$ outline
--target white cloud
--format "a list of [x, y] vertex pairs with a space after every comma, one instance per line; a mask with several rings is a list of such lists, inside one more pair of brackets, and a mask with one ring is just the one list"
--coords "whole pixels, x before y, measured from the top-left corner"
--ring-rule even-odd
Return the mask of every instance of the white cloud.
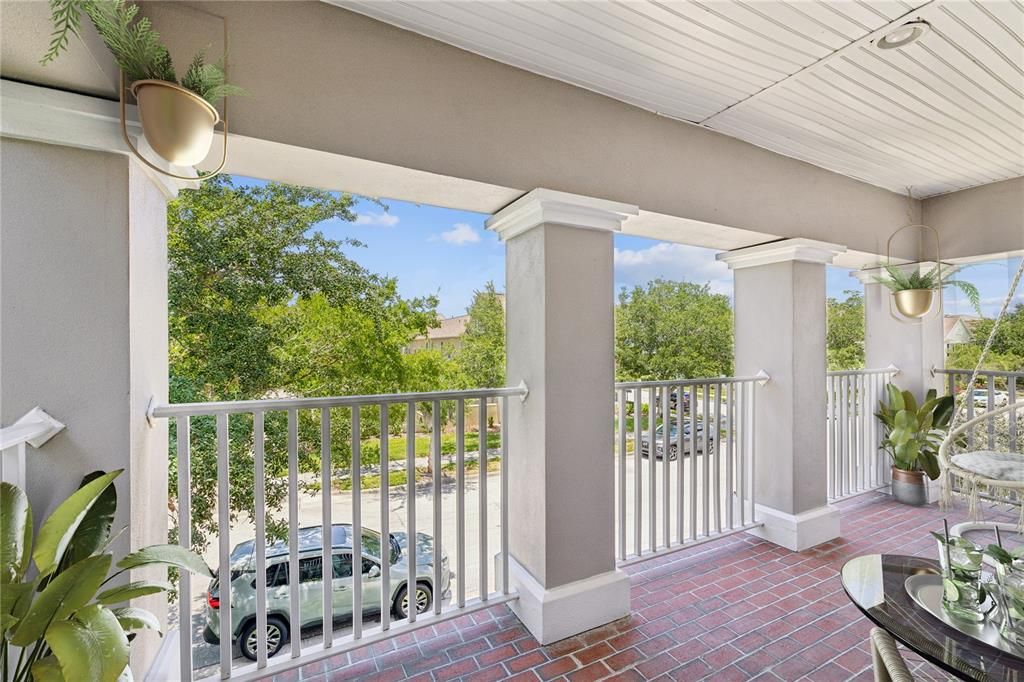
[[440, 234], [440, 238], [446, 242], [459, 246], [479, 242], [481, 238], [480, 233], [470, 225], [466, 223], [456, 223], [453, 228]]
[[644, 284], [654, 279], [683, 280], [702, 284], [709, 283], [712, 291], [732, 296], [733, 280], [727, 265], [715, 259], [716, 250], [673, 243], [662, 242], [645, 249], [635, 250], [615, 248], [614, 256], [615, 280], [618, 285]]
[[358, 225], [365, 225], [389, 227], [395, 226], [399, 221], [399, 217], [384, 211], [377, 213], [371, 212], [358, 214], [355, 223]]

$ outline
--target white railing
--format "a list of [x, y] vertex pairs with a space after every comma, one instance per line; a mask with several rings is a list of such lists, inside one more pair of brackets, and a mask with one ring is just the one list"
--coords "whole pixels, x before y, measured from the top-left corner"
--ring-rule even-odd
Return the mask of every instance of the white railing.
[[[177, 512], [180, 545], [191, 546], [192, 487], [190, 458], [202, 435], [192, 426], [206, 419], [207, 450], [215, 448], [218, 483], [217, 508], [219, 531], [217, 546], [220, 633], [219, 676], [223, 679], [256, 679], [514, 598], [508, 583], [507, 438], [504, 429], [509, 398], [526, 398], [526, 386], [508, 388], [306, 399], [282, 399], [166, 405], [151, 409], [151, 417], [172, 419], [175, 427], [178, 483]], [[266, 420], [282, 418], [282, 412], [287, 426], [288, 599], [274, 617], [287, 617], [289, 624], [305, 623], [300, 594], [300, 502], [308, 502], [301, 493], [299, 453], [319, 453], [320, 502], [319, 523], [322, 538], [333, 537], [333, 524], [340, 522], [351, 525], [350, 556], [375, 559], [361, 547], [366, 521], [375, 517], [381, 539], [388, 539], [397, 524], [405, 525], [407, 571], [392, 574], [391, 542], [380, 541], [379, 574], [363, 573], [354, 560], [350, 588], [322, 579], [324, 568], [334, 566], [332, 542], [320, 542], [322, 595], [314, 597], [323, 607], [314, 614], [323, 629], [323, 639], [310, 644], [302, 642], [301, 626], [292, 627], [289, 648], [268, 659], [267, 622], [269, 589], [255, 589], [255, 606], [245, 605], [248, 622], [255, 622], [257, 661], [236, 660], [229, 631], [233, 630], [232, 608], [232, 537], [243, 539], [228, 504], [232, 467], [252, 465], [253, 485], [255, 586], [267, 585], [267, 457]], [[193, 679], [195, 647], [203, 645], [192, 641], [193, 577], [184, 572], [179, 579], [180, 668], [182, 680]], [[404, 517], [389, 506], [389, 472], [397, 471], [389, 454], [389, 418], [404, 410], [406, 453], [397, 462], [407, 479], [404, 495], [395, 495], [404, 506]], [[488, 472], [487, 406], [497, 404], [501, 407], [500, 472], [496, 472], [500, 510], [497, 523], [489, 522], [488, 488], [496, 475]], [[371, 423], [379, 437], [379, 506], [363, 500], [361, 449], [364, 443], [362, 423]], [[418, 416], [428, 416], [430, 497], [427, 520], [420, 516], [416, 487]], [[468, 410], [475, 410], [479, 420], [476, 486], [477, 510], [469, 518], [477, 533], [467, 536], [467, 497], [472, 481], [468, 480], [465, 417]], [[418, 614], [410, 607], [407, 618], [392, 620], [393, 597], [402, 585], [428, 584], [434, 591], [430, 612]], [[347, 431], [351, 455], [350, 490], [341, 494], [333, 489], [337, 477], [331, 454], [338, 448], [332, 428]], [[335, 632], [334, 589], [351, 589], [351, 631], [339, 635]], [[452, 541], [456, 544], [453, 602], [443, 605], [444, 574], [449, 570], [442, 543]], [[452, 464], [442, 464], [443, 412], [454, 417], [455, 452]], [[251, 436], [241, 457], [229, 447], [229, 431], [236, 418]], [[501, 579], [489, 578], [487, 567], [494, 550], [500, 550]], [[442, 491], [442, 466], [454, 467], [454, 494]], [[429, 529], [433, 554], [417, 561], [417, 546]], [[333, 519], [334, 503], [346, 496], [351, 518]], [[380, 609], [379, 623], [364, 624], [361, 612]], [[301, 419], [305, 434], [319, 433], [319, 442], [302, 443], [298, 432]], [[379, 586], [380, 603], [364, 603], [364, 592]], [[442, 507], [450, 513], [454, 508], [455, 528], [445, 524]], [[468, 586], [467, 566], [471, 561], [478, 581]]]
[[880, 425], [874, 415], [884, 394], [885, 386], [899, 370], [892, 366], [886, 368], [827, 372], [826, 382], [827, 408], [827, 478], [828, 500], [835, 501], [886, 487], [891, 483], [890, 462], [886, 454], [879, 447], [882, 436]]
[[669, 381], [624, 382], [615, 384], [616, 420], [616, 506], [617, 560], [622, 566], [762, 525], [755, 520], [754, 467], [754, 411], [757, 386], [769, 380], [766, 373], [751, 377], [693, 379]]
[[[962, 403], [964, 412], [959, 421], [964, 423], [989, 410], [1011, 404], [1024, 396], [1024, 371], [979, 371], [970, 398], [961, 402], [962, 393], [974, 370], [970, 369], [934, 369], [935, 374], [944, 375], [948, 393], [956, 396], [958, 408]], [[982, 426], [984, 431], [980, 433], [978, 427], [967, 430], [967, 450], [980, 446], [992, 450], [999, 449], [1020, 452], [1021, 420], [1024, 415], [1011, 412], [998, 418], [985, 420]]]

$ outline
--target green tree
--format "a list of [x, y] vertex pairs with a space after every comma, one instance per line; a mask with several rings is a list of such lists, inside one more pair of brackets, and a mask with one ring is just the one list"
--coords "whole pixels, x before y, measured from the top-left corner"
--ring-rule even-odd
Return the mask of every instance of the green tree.
[[845, 301], [829, 297], [827, 301], [827, 329], [826, 333], [828, 369], [832, 371], [864, 368], [865, 358], [864, 344], [865, 334], [865, 316], [863, 296], [859, 291], [847, 290]]
[[[168, 208], [170, 368], [171, 402], [254, 399], [275, 395], [315, 396], [400, 391], [407, 377], [401, 347], [436, 321], [436, 299], [402, 300], [394, 280], [369, 273], [346, 255], [344, 249], [362, 246], [354, 240], [330, 240], [314, 227], [324, 220], [354, 221], [352, 196], [276, 183], [237, 187], [229, 177], [221, 176], [205, 181], [198, 190], [184, 191]], [[217, 531], [215, 494], [218, 478], [214, 419], [203, 416], [192, 420], [191, 480], [194, 541], [200, 550]], [[240, 414], [229, 419], [230, 508], [232, 517], [252, 514], [254, 481], [252, 416]], [[278, 513], [287, 497], [287, 415], [281, 411], [265, 413], [268, 528], [277, 533], [284, 527]], [[319, 471], [319, 410], [299, 412], [301, 471]], [[332, 461], [346, 467], [351, 459], [349, 411], [336, 409], [332, 413]], [[366, 409], [364, 425], [368, 435], [379, 429], [379, 416]], [[176, 465], [172, 447], [171, 498], [176, 499]]]
[[488, 282], [483, 290], [475, 292], [473, 300], [467, 311], [470, 317], [462, 342], [462, 346], [454, 356], [461, 375], [462, 385], [474, 388], [503, 386], [505, 382], [505, 360], [506, 356], [505, 335], [505, 311], [502, 297], [496, 290], [493, 282]]
[[616, 375], [619, 380], [643, 380], [728, 375], [732, 373], [733, 353], [733, 313], [727, 296], [712, 293], [709, 285], [686, 282], [674, 282], [658, 279], [641, 286], [621, 290], [615, 316], [615, 337]]

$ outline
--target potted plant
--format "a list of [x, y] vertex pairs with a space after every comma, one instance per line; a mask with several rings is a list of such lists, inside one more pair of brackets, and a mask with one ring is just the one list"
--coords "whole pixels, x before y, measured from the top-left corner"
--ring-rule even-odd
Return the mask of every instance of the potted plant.
[[121, 0], [51, 0], [54, 29], [49, 49], [41, 61], [44, 65], [56, 58], [66, 47], [71, 34], [79, 35], [82, 13], [89, 18], [122, 71], [136, 100], [144, 135], [151, 148], [171, 164], [193, 167], [206, 157], [213, 139], [214, 127], [220, 120], [215, 104], [223, 97], [245, 93], [242, 89], [226, 82], [223, 63], [207, 64], [202, 51], [195, 56], [179, 83], [168, 51], [147, 17], [137, 18], [139, 7]]
[[935, 291], [944, 286], [952, 286], [961, 289], [980, 316], [980, 297], [978, 289], [971, 283], [959, 280], [945, 280], [941, 278], [940, 267], [937, 265], [929, 271], [922, 273], [916, 268], [908, 273], [900, 265], [887, 265], [883, 267], [889, 277], [874, 277], [875, 281], [891, 290], [897, 308], [904, 317], [919, 319], [927, 315], [932, 306]]
[[928, 391], [924, 401], [919, 407], [911, 391], [901, 391], [894, 385], [886, 384], [886, 400], [879, 401], [879, 410], [875, 415], [883, 425], [883, 438], [880, 446], [892, 457], [892, 493], [895, 499], [906, 504], [917, 506], [927, 503], [927, 491], [924, 478], [926, 474], [933, 481], [940, 476], [938, 450], [953, 413], [954, 399], [950, 394], [938, 398], [934, 389]]
[[[111, 682], [131, 680], [128, 650], [137, 630], [161, 628], [153, 613], [126, 604], [129, 600], [171, 590], [168, 582], [143, 580], [128, 582], [116, 579], [127, 570], [153, 565], [173, 567], [212, 577], [212, 571], [196, 553], [177, 545], [152, 545], [131, 553], [116, 562], [108, 547], [118, 534], [110, 535], [118, 500], [113, 482], [124, 470], [107, 473], [96, 472], [85, 477], [80, 488], [57, 507], [34, 534], [32, 510], [24, 490], [7, 482], [0, 483], [0, 665], [6, 680], [48, 682]], [[16, 646], [22, 650], [15, 659], [11, 652]]]

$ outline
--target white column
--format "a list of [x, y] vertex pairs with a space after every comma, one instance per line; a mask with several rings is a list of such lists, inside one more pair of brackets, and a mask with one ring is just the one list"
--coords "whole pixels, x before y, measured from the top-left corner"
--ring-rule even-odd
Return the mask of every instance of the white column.
[[825, 266], [846, 247], [805, 239], [789, 239], [718, 254], [734, 272], [735, 292], [735, 351], [737, 376], [750, 376], [763, 369], [772, 377], [768, 383], [757, 389], [755, 416], [755, 488], [758, 520], [765, 524], [752, 533], [796, 552], [840, 536], [839, 511], [827, 505], [826, 412], [825, 402], [826, 346]]
[[629, 615], [629, 579], [615, 567], [614, 542], [613, 396], [614, 368], [613, 235], [626, 217], [639, 211], [633, 206], [537, 188], [498, 213], [486, 224], [506, 242], [507, 340], [507, 373], [509, 385], [525, 381], [531, 391], [526, 402], [512, 401], [509, 417], [509, 452], [510, 584], [520, 595], [511, 607], [540, 643], [552, 642]]
[[[933, 376], [932, 369], [944, 367], [943, 312], [941, 308], [922, 320], [907, 320], [890, 308], [892, 296], [888, 288], [876, 282], [875, 277], [885, 274], [879, 267], [850, 273], [864, 285], [865, 319], [865, 366], [869, 368], [882, 368], [891, 364], [901, 370], [892, 381], [902, 389], [910, 390], [919, 398], [930, 388], [942, 389], [941, 376]], [[952, 266], [943, 268], [944, 278], [951, 277], [956, 270]], [[932, 264], [924, 264], [923, 269], [930, 270]], [[939, 298], [937, 294], [934, 305], [939, 306]]]
[[[0, 305], [3, 317], [0, 360], [0, 423], [7, 426], [37, 404], [67, 426], [41, 449], [27, 451], [26, 486], [37, 525], [79, 486], [82, 476], [96, 470], [126, 469], [116, 482], [118, 506], [113, 528], [130, 528], [112, 547], [118, 556], [145, 545], [167, 542], [168, 435], [165, 420], [148, 425], [145, 411], [151, 397], [165, 403], [168, 386], [166, 204], [164, 188], [153, 183], [136, 162], [124, 155], [7, 138], [2, 138], [3, 247], [0, 251]], [[162, 640], [155, 632], [141, 632], [132, 647], [133, 667], [140, 678]], [[166, 624], [166, 603], [161, 595], [132, 603], [150, 609]], [[159, 569], [133, 571], [132, 579], [165, 577]]]

